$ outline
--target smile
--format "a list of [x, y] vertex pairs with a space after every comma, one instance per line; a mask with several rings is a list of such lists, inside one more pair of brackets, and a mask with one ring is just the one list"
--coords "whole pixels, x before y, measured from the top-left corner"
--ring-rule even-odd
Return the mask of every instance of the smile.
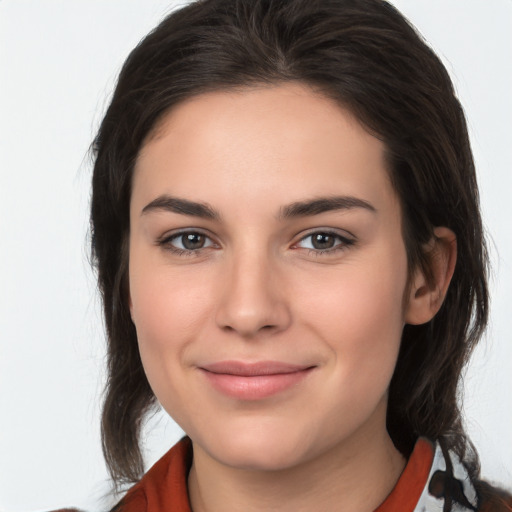
[[199, 368], [214, 389], [229, 397], [241, 400], [260, 400], [277, 394], [286, 390], [302, 381], [316, 367], [312, 366], [301, 366], [278, 362], [270, 361], [255, 363], [246, 363], [235, 361], [225, 361], [204, 366]]

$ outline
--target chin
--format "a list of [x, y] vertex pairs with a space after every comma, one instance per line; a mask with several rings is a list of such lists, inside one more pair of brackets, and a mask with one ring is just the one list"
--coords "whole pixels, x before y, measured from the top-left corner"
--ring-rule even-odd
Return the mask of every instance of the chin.
[[305, 436], [298, 433], [285, 432], [282, 428], [270, 428], [264, 425], [254, 425], [243, 430], [227, 431], [219, 435], [211, 436], [204, 444], [201, 439], [197, 441], [208, 454], [221, 463], [228, 466], [241, 469], [257, 471], [274, 471], [285, 470], [297, 465], [304, 458], [305, 445], [304, 440]]

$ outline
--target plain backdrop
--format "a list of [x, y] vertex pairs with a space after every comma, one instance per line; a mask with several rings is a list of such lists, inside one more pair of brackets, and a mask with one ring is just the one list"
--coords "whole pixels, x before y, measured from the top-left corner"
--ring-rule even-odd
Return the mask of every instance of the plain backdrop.
[[[0, 511], [41, 511], [71, 504], [90, 511], [105, 509], [109, 502], [101, 497], [110, 489], [99, 443], [99, 415], [104, 357], [104, 339], [100, 309], [93, 275], [88, 264], [87, 216], [91, 167], [87, 151], [113, 88], [118, 70], [130, 50], [176, 3], [159, 0], [0, 0]], [[441, 55], [449, 70], [467, 112], [480, 183], [484, 219], [490, 235], [493, 266], [491, 327], [486, 339], [478, 349], [465, 378], [465, 410], [468, 429], [480, 452], [484, 477], [511, 488], [512, 484], [512, 346], [509, 322], [512, 316], [512, 92], [512, 0], [395, 0], [397, 4]], [[150, 421], [145, 431], [147, 462], [151, 464], [181, 436], [181, 431], [161, 413]]]

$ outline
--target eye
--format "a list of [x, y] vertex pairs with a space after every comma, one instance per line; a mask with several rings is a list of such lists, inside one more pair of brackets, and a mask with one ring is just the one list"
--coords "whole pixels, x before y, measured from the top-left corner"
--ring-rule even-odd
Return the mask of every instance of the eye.
[[171, 250], [181, 254], [183, 253], [198, 252], [199, 250], [214, 246], [213, 241], [203, 233], [195, 231], [188, 231], [182, 232], [167, 237], [158, 242], [159, 244]]
[[310, 233], [299, 241], [296, 246], [300, 248], [307, 249], [311, 251], [319, 253], [328, 252], [334, 252], [338, 250], [344, 249], [356, 242], [354, 240], [336, 233], [325, 231], [315, 231], [317, 232]]

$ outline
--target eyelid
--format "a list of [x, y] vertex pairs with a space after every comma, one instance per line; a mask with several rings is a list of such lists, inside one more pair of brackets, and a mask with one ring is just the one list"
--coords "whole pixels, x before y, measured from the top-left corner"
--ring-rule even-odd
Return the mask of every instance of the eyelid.
[[[332, 253], [345, 249], [355, 244], [357, 239], [353, 234], [345, 230], [341, 230], [333, 228], [314, 228], [309, 230], [305, 233], [301, 233], [298, 241], [293, 244], [291, 248], [299, 249], [303, 249], [315, 254]], [[322, 234], [332, 236], [338, 239], [340, 242], [330, 248], [322, 249], [299, 247], [299, 244], [305, 240], [316, 234]]]
[[[181, 255], [199, 255], [202, 251], [213, 248], [219, 248], [220, 244], [215, 239], [209, 231], [202, 228], [189, 227], [172, 230], [167, 232], [158, 238], [155, 243], [168, 251]], [[351, 233], [347, 231], [334, 228], [326, 228], [316, 227], [303, 232], [297, 236], [298, 240], [292, 244], [291, 249], [302, 249], [318, 255], [326, 253], [334, 253], [348, 248], [356, 243], [356, 237]], [[198, 234], [203, 236], [209, 241], [208, 245], [194, 249], [179, 248], [172, 244], [173, 241], [187, 234]], [[300, 247], [299, 244], [316, 234], [321, 234], [331, 236], [339, 241], [332, 247], [323, 249]]]
[[[219, 247], [219, 245], [211, 234], [205, 229], [193, 227], [188, 227], [169, 231], [165, 233], [156, 240], [156, 245], [160, 246], [167, 250], [180, 254], [198, 255], [202, 250], [209, 249], [213, 247]], [[196, 249], [182, 249], [172, 245], [172, 241], [187, 234], [198, 234], [203, 236], [211, 242], [209, 245]]]
[[191, 233], [196, 233], [212, 238], [211, 234], [206, 230], [202, 228], [196, 227], [187, 227], [183, 228], [178, 228], [167, 231], [161, 235], [157, 239], [157, 243], [167, 240], [171, 239], [180, 235]]
[[355, 241], [357, 237], [352, 233], [348, 230], [344, 229], [329, 227], [316, 227], [305, 230], [298, 234], [295, 238], [300, 241], [314, 234], [321, 233], [330, 235], [337, 236], [343, 239]]

